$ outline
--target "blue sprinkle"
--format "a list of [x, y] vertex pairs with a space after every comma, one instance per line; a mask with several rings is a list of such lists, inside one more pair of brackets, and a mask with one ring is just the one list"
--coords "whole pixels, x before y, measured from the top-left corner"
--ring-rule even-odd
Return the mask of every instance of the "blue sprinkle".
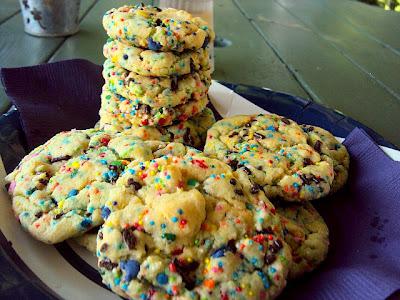
[[167, 227], [166, 224], [162, 223], [161, 226], [162, 229], [165, 229]]
[[120, 278], [116, 278], [114, 279], [114, 283], [117, 287], [118, 286], [121, 280]]
[[131, 281], [132, 279], [136, 278], [140, 270], [140, 265], [138, 261], [134, 260], [128, 260], [126, 261], [121, 261], [120, 265], [122, 270], [126, 273], [125, 274], [124, 280], [127, 282]]
[[135, 170], [131, 169], [128, 170], [131, 175], [134, 175], [135, 174]]
[[103, 159], [101, 159], [100, 162], [101, 164], [106, 165], [107, 165], [107, 160]]
[[211, 256], [211, 257], [216, 258], [224, 257], [225, 251], [225, 247], [222, 247], [220, 248], [215, 251], [214, 252]]
[[104, 220], [106, 220], [110, 214], [111, 212], [109, 208], [105, 206], [103, 206], [101, 210], [101, 215]]
[[218, 267], [221, 268], [223, 267], [223, 262], [221, 261], [218, 262]]
[[275, 273], [276, 271], [277, 270], [273, 267], [269, 267], [271, 268], [269, 269], [271, 273]]
[[128, 287], [128, 284], [124, 283], [125, 284], [122, 284], [121, 288], [125, 291], [127, 291]]
[[128, 59], [128, 55], [126, 54], [124, 54], [123, 57], [123, 59], [127, 60]]
[[172, 219], [172, 222], [176, 223], [178, 220], [178, 218], [174, 216], [175, 217], [172, 217], [171, 221]]
[[160, 43], [155, 41], [150, 37], [147, 39], [148, 43], [148, 47], [150, 50], [157, 51], [161, 49], [162, 47]]
[[257, 273], [260, 277], [263, 283], [265, 289], [269, 289], [270, 285], [267, 277], [263, 272], [259, 271]]
[[181, 208], [177, 210], [178, 214], [181, 215], [183, 214], [183, 210]]
[[156, 225], [154, 224], [156, 223], [152, 220], [148, 223], [152, 226]]
[[88, 218], [84, 218], [86, 219], [82, 220], [81, 224], [80, 222], [81, 227], [85, 228], [89, 227], [92, 223], [92, 221]]
[[67, 198], [75, 196], [78, 194], [78, 190], [76, 189], [72, 189], [68, 194]]
[[158, 273], [156, 277], [157, 282], [161, 285], [164, 285], [168, 283], [168, 276], [164, 273]]

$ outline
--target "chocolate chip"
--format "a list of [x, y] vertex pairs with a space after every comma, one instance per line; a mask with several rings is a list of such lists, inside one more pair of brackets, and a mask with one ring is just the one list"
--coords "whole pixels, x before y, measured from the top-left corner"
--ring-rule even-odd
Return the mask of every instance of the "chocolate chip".
[[314, 143], [314, 148], [319, 154], [321, 151], [322, 142], [318, 140], [317, 140], [315, 144]]
[[107, 243], [103, 243], [101, 247], [100, 248], [100, 252], [105, 252], [108, 248], [108, 244]]
[[114, 268], [118, 266], [118, 264], [114, 263], [111, 262], [110, 259], [106, 258], [106, 259], [100, 261], [99, 263], [99, 267], [105, 268], [106, 269], [110, 271]]
[[127, 60], [129, 58], [127, 54], [124, 54], [123, 57], [124, 60]]
[[229, 161], [228, 164], [232, 169], [234, 171], [237, 169], [238, 165], [238, 161], [234, 159], [234, 160]]
[[251, 124], [253, 123], [249, 122], [245, 124], [245, 127], [250, 127], [253, 125]]
[[134, 249], [136, 245], [136, 238], [134, 234], [134, 229], [132, 228], [125, 228], [127, 229], [123, 229], [122, 233], [123, 239], [126, 244], [130, 250]]
[[248, 175], [251, 175], [252, 173], [250, 169], [246, 167], [243, 168], [244, 172]]
[[279, 250], [279, 248], [275, 245], [273, 244], [269, 246], [269, 250], [273, 253], [277, 253]]
[[40, 211], [36, 213], [35, 216], [36, 218], [40, 218], [43, 214], [44, 213]]
[[271, 226], [266, 227], [268, 228], [264, 228], [260, 231], [257, 231], [257, 233], [262, 234], [272, 234], [274, 233], [271, 227]]
[[280, 240], [276, 240], [275, 239], [274, 244], [278, 249], [282, 249], [283, 245], [281, 241]]
[[116, 171], [117, 173], [118, 169], [118, 166], [114, 165], [110, 165], [108, 166], [109, 170]]
[[304, 185], [310, 185], [311, 183], [311, 179], [310, 179], [304, 174], [300, 174], [299, 176], [302, 181]]
[[161, 26], [162, 24], [162, 23], [161, 19], [157, 19], [155, 22], [155, 23], [157, 26]]
[[162, 9], [158, 7], [153, 7], [159, 12], [163, 11], [162, 10]]
[[56, 162], [70, 159], [72, 157], [69, 155], [65, 155], [63, 156], [52, 158], [50, 159], [50, 163], [54, 163]]
[[60, 214], [56, 214], [53, 218], [55, 220], [56, 220], [60, 219], [63, 215], [63, 213], [58, 213]]
[[49, 181], [48, 179], [42, 178], [40, 180], [39, 178], [39, 183], [43, 185], [47, 185]]
[[288, 121], [288, 119], [283, 117], [282, 119], [281, 117], [281, 121], [286, 124], [289, 125], [291, 123], [289, 119]]
[[303, 161], [304, 166], [312, 165], [314, 163], [310, 160], [312, 159], [306, 158], [304, 158]]
[[210, 41], [210, 39], [208, 35], [204, 40], [202, 47], [204, 50], [206, 48]]
[[243, 191], [239, 189], [235, 189], [235, 193], [241, 196], [245, 195], [244, 194]]
[[184, 135], [183, 136], [184, 143], [190, 145], [194, 145], [194, 141], [193, 138], [190, 133], [190, 128], [187, 128]]
[[254, 138], [255, 137], [258, 139], [265, 139], [265, 136], [259, 133], [255, 132], [254, 134]]
[[177, 258], [174, 258], [173, 262], [178, 270], [188, 272], [196, 270], [198, 268], [199, 264], [198, 262], [194, 260], [190, 262], [185, 261]]
[[231, 138], [239, 134], [237, 133], [239, 132], [233, 132], [227, 137]]
[[171, 76], [171, 91], [176, 91], [178, 88], [178, 78], [177, 76], [173, 76], [172, 78]]
[[237, 182], [236, 179], [232, 178], [230, 180], [230, 184], [235, 185], [236, 185]]
[[276, 256], [272, 254], [269, 254], [265, 256], [264, 260], [267, 265], [271, 264], [276, 260]]
[[229, 240], [227, 244], [227, 250], [231, 251], [232, 253], [236, 253], [237, 249], [236, 250], [235, 240]]
[[151, 107], [148, 105], [142, 105], [142, 111], [146, 114], [150, 114], [151, 112]]
[[103, 233], [101, 232], [100, 231], [98, 235], [100, 240], [103, 240]]
[[254, 184], [250, 189], [250, 192], [253, 194], [255, 194], [259, 192], [260, 190], [260, 186], [258, 184]]
[[128, 186], [130, 186], [136, 191], [137, 191], [143, 186], [138, 182], [136, 182], [133, 178], [129, 178], [127, 182]]
[[263, 170], [263, 167], [262, 166], [258, 166], [257, 169], [257, 170], [261, 170], [259, 171]]
[[192, 58], [190, 58], [190, 73], [193, 74], [195, 73], [196, 69], [194, 62]]
[[308, 133], [309, 132], [313, 131], [314, 129], [314, 127], [313, 126], [309, 126], [305, 127], [304, 125], [303, 130], [303, 131]]

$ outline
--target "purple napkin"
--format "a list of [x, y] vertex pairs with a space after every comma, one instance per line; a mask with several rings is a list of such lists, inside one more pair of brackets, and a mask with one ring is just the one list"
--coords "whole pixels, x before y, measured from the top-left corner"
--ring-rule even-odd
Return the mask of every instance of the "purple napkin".
[[42, 144], [51, 137], [60, 131], [74, 129], [83, 129], [93, 127], [99, 118], [98, 113], [100, 106], [100, 98], [101, 88], [104, 83], [101, 73], [101, 67], [85, 60], [72, 60], [21, 68], [1, 68], [1, 78], [7, 95], [19, 111], [23, 129], [30, 149]]
[[[280, 299], [386, 299], [400, 288], [400, 163], [388, 158], [362, 129], [354, 129], [346, 139], [345, 143], [351, 155], [350, 181], [347, 187], [340, 192], [329, 198], [314, 202], [326, 221], [330, 230], [331, 247], [327, 259], [318, 270], [290, 284], [281, 295]], [[85, 128], [92, 127], [98, 118], [102, 80], [100, 67], [83, 60], [68, 61], [32, 67], [0, 70], [7, 93], [20, 112], [26, 136], [31, 147], [42, 143], [59, 131], [74, 128]]]

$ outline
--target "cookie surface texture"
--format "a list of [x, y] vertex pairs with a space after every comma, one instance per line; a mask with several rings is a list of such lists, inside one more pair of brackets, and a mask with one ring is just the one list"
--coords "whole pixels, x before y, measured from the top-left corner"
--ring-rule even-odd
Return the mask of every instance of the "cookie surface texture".
[[313, 271], [325, 259], [328, 252], [329, 244], [329, 231], [327, 226], [323, 219], [315, 208], [308, 202], [302, 204], [286, 203], [280, 202], [280, 204], [276, 204], [277, 211], [281, 217], [283, 227], [285, 232], [284, 237], [285, 241], [289, 244], [292, 250], [292, 254], [293, 262], [290, 269], [289, 278], [293, 279], [298, 278], [305, 273]]
[[125, 172], [115, 184], [134, 189], [136, 197], [123, 210], [111, 213], [98, 233], [97, 248], [98, 263], [103, 280], [113, 291], [126, 298], [135, 299], [161, 298], [167, 295], [173, 299], [246, 299], [268, 299], [275, 298], [285, 286], [286, 278], [291, 261], [290, 249], [283, 240], [281, 223], [275, 209], [262, 192], [252, 193], [246, 181], [241, 181], [240, 176], [232, 172], [229, 166], [218, 160], [206, 157], [200, 152], [177, 143], [173, 143], [155, 152], [152, 160], [129, 164]]
[[121, 136], [109, 134], [95, 129], [77, 130], [59, 133], [43, 145], [39, 146], [23, 159], [17, 168], [5, 178], [9, 185], [9, 192], [12, 198], [12, 205], [14, 212], [24, 229], [37, 239], [50, 244], [56, 243], [72, 237], [78, 236], [103, 223], [105, 217], [113, 211], [123, 208], [133, 196], [132, 191], [123, 186], [116, 186], [115, 182], [129, 163], [133, 160], [147, 160], [152, 154], [154, 142], [140, 140], [136, 137], [125, 135]]
[[128, 71], [111, 62], [110, 60], [106, 60], [103, 66], [103, 76], [106, 80], [106, 84], [111, 91], [124, 97], [155, 108], [168, 107], [173, 107], [187, 102], [191, 100], [199, 100], [207, 96], [208, 89], [211, 83], [211, 79], [209, 71], [207, 71], [180, 76], [168, 77], [151, 77], [139, 75], [133, 72]]
[[244, 169], [258, 187], [263, 189], [269, 198], [282, 198], [288, 201], [307, 201], [320, 198], [328, 194], [331, 188], [334, 176], [333, 163], [329, 158], [324, 158], [311, 146], [307, 144], [307, 135], [298, 124], [291, 120], [274, 114], [266, 114], [264, 115], [240, 115], [223, 119], [214, 124], [207, 133], [207, 139], [204, 151], [208, 155], [216, 157], [226, 162], [234, 169]]
[[155, 76], [159, 77], [172, 76], [182, 76], [197, 71], [204, 71], [210, 69], [208, 52], [204, 49], [180, 53], [174, 52], [163, 52], [148, 50], [127, 45], [116, 40], [109, 39], [103, 48], [103, 55], [112, 62], [117, 64], [125, 69], [143, 76]]
[[195, 50], [207, 47], [208, 44], [214, 40], [215, 34], [203, 19], [193, 16], [185, 11], [170, 8], [166, 9], [162, 9], [155, 7], [139, 5], [133, 6], [124, 6], [116, 9], [114, 8], [106, 12], [103, 18], [103, 26], [109, 36], [127, 44], [142, 48], [163, 52], [172, 51], [181, 52], [185, 50]]

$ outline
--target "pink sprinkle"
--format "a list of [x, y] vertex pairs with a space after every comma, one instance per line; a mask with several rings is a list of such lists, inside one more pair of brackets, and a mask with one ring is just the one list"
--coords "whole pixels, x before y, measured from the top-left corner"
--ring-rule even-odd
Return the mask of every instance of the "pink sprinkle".
[[12, 192], [13, 194], [13, 190], [14, 191], [16, 186], [16, 182], [14, 181], [12, 181], [9, 186], [8, 192], [11, 194]]
[[212, 272], [217, 273], [219, 272], [219, 268], [217, 267], [213, 267], [212, 270]]

